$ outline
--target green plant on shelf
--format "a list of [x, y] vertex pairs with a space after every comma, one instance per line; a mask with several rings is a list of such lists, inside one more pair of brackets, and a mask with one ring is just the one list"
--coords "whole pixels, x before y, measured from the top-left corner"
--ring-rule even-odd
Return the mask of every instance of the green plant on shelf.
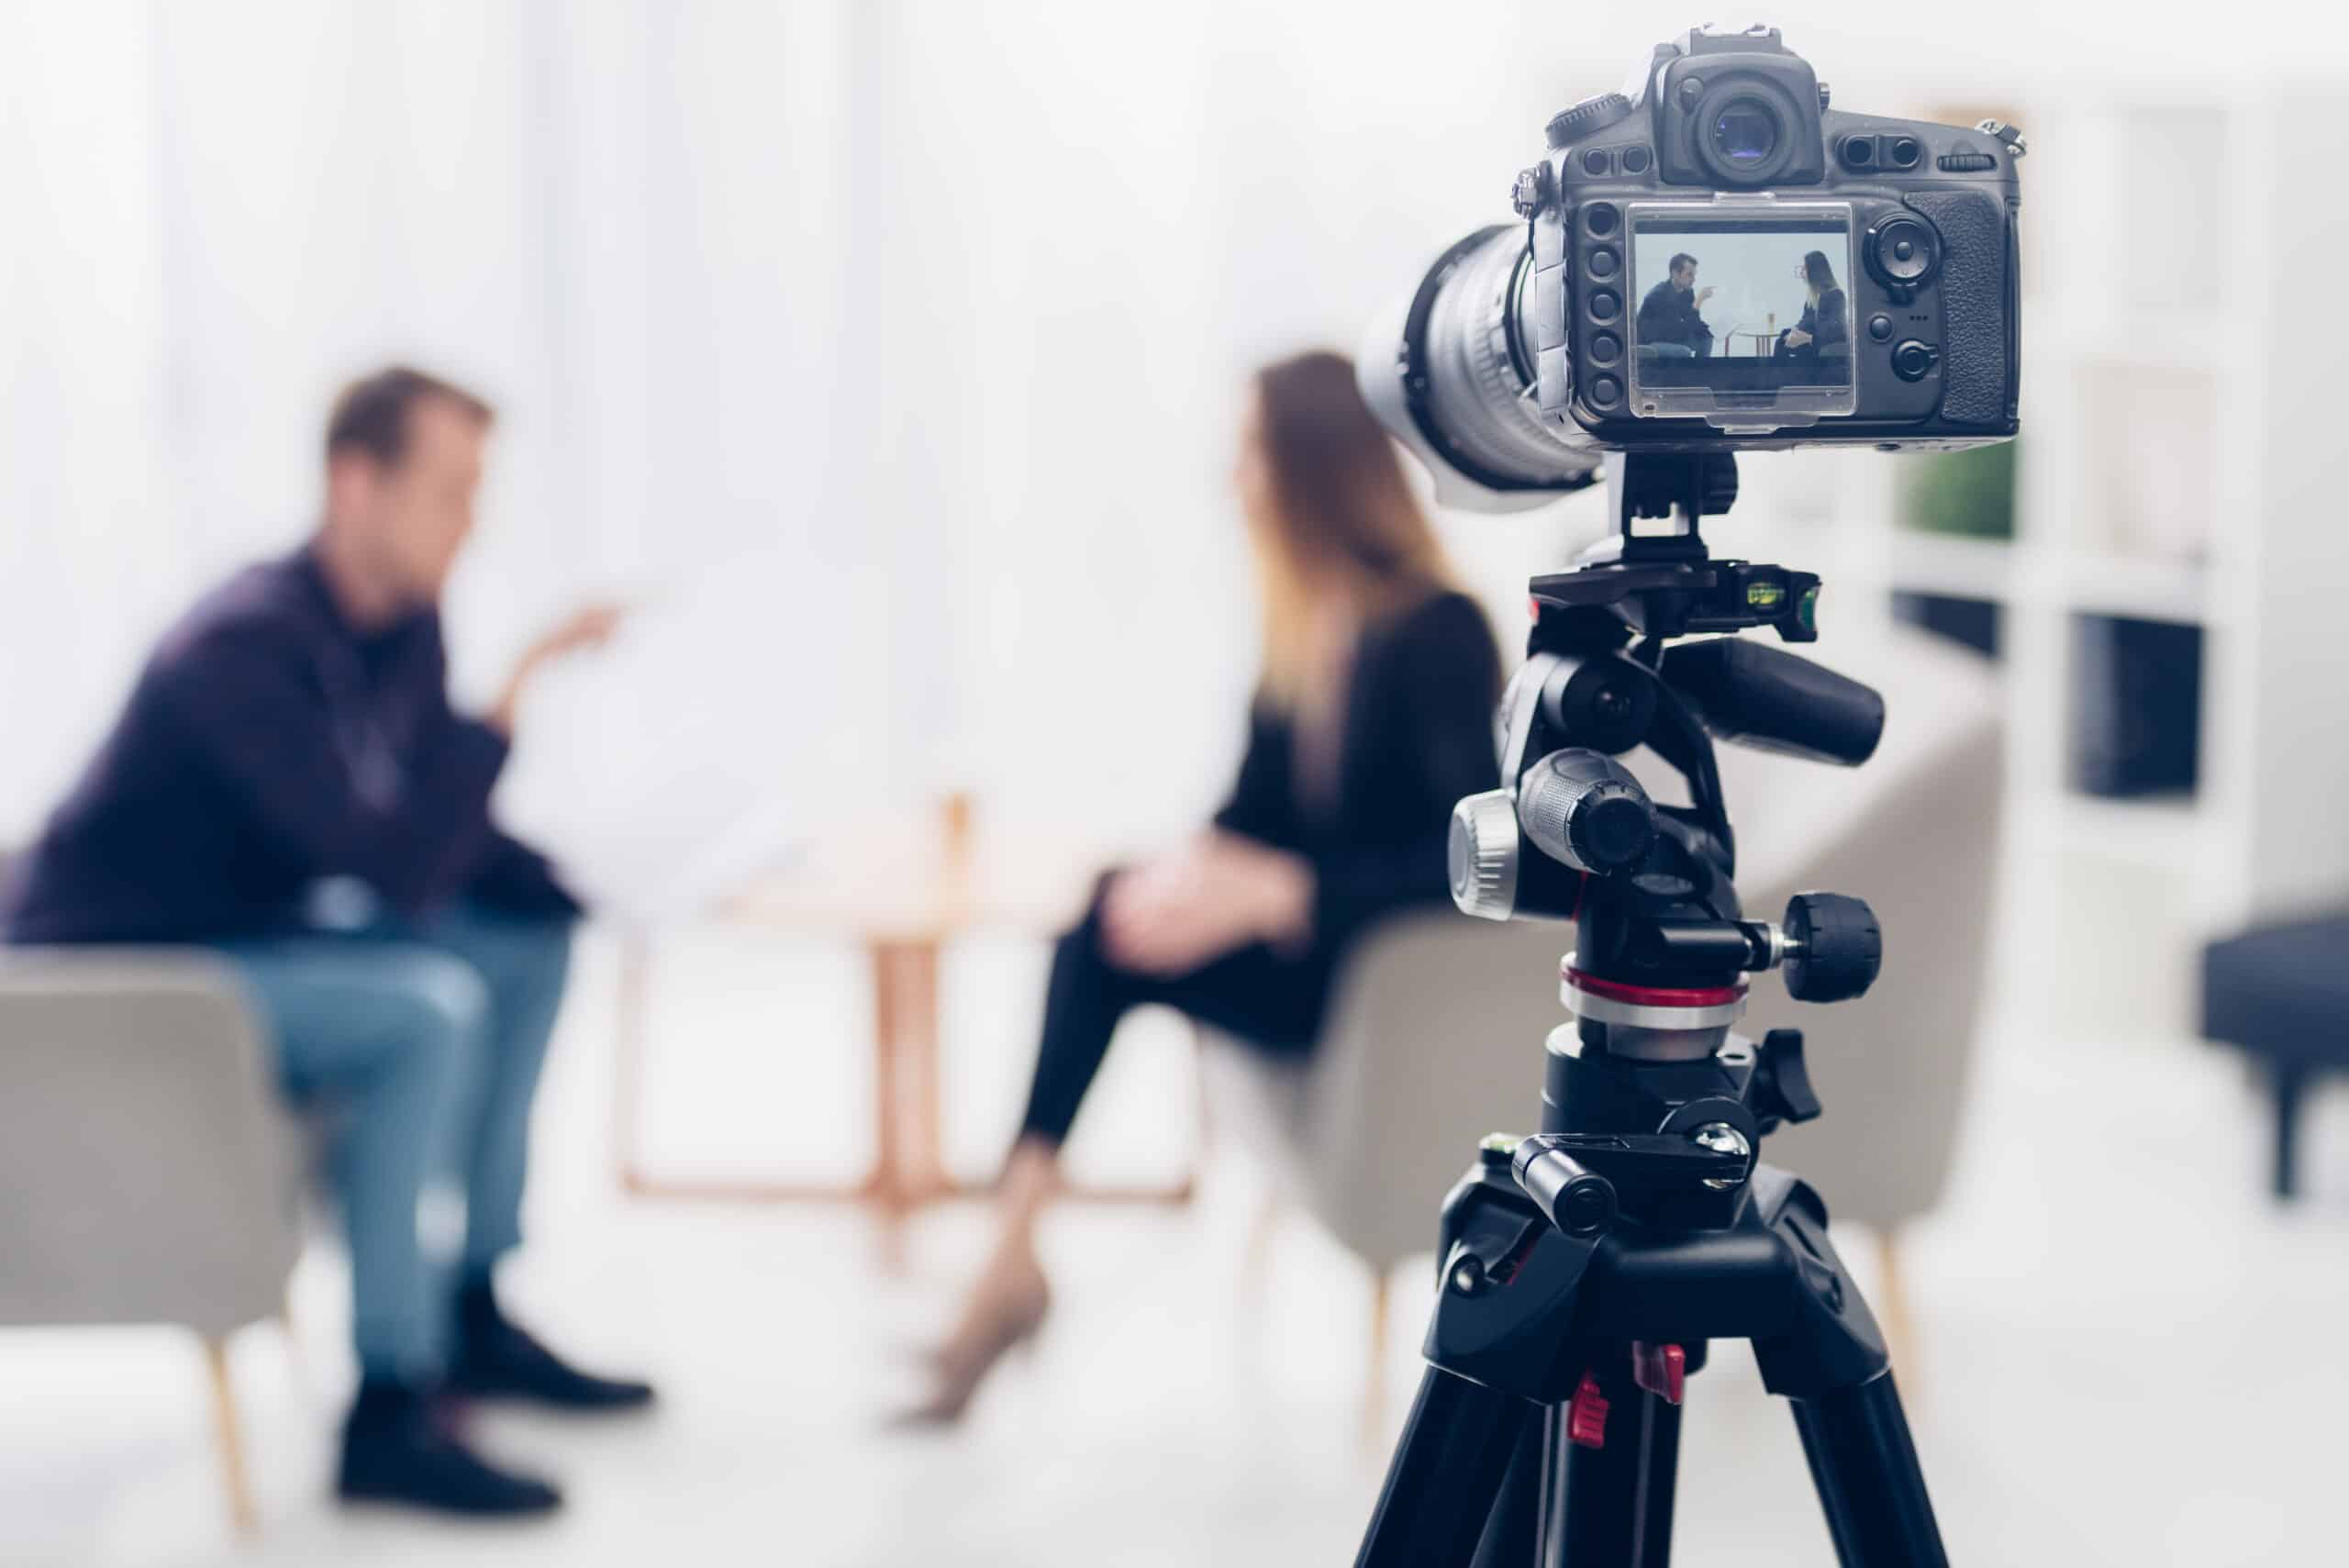
[[2007, 441], [1961, 451], [1932, 454], [1912, 462], [1902, 484], [1899, 511], [1901, 527], [1922, 531], [1982, 539], [2011, 539], [2014, 535], [2016, 442]]

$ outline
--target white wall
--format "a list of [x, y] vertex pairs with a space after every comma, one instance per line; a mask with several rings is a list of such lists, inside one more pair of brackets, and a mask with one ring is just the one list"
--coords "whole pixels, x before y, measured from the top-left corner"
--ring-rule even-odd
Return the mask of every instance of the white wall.
[[[0, 8], [0, 202], [12, 219], [0, 279], [0, 840], [28, 833], [106, 720], [146, 642], [184, 598], [240, 558], [291, 543], [310, 514], [322, 405], [344, 376], [395, 353], [479, 382], [506, 409], [484, 537], [451, 606], [462, 685], [480, 690], [534, 624], [578, 595], [622, 590], [650, 602], [631, 643], [544, 695], [507, 807], [614, 888], [641, 890], [751, 807], [783, 800], [789, 823], [818, 826], [869, 797], [969, 783], [1004, 811], [1062, 813], [1088, 836], [1142, 837], [1178, 827], [1220, 787], [1253, 657], [1252, 604], [1224, 477], [1243, 372], [1264, 356], [1310, 343], [1353, 344], [1368, 310], [1459, 231], [1493, 217], [1554, 108], [1606, 86], [1672, 22], [1664, 13], [1513, 3], [1152, 6], [830, 0], [775, 6], [626, 0], [317, 0], [187, 6], [95, 0]], [[1931, 41], [1843, 0], [1780, 13], [1844, 103], [1897, 108], [2083, 67], [2144, 73], [2268, 70], [2262, 31], [2110, 30], [2096, 8], [1985, 6]], [[1498, 605], [1594, 521], [1575, 504], [1560, 515], [1453, 528], [1469, 570]], [[2314, 33], [2277, 70], [2323, 70], [2341, 47]]]

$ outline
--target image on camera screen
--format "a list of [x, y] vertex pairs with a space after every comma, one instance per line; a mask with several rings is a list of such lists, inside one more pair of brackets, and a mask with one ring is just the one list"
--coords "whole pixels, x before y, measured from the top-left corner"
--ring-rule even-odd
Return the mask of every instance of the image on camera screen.
[[1742, 212], [1633, 207], [1633, 381], [1642, 413], [1700, 413], [1718, 406], [1752, 406], [1764, 398], [1777, 407], [1804, 407], [1819, 413], [1849, 412], [1853, 395], [1853, 327], [1849, 296], [1852, 222], [1849, 207], [1824, 204], [1796, 211]]

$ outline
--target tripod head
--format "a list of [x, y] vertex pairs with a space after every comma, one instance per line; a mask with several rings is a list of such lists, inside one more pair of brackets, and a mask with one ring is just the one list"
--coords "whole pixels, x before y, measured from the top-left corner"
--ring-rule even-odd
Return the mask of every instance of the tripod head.
[[[1451, 875], [1458, 906], [1482, 917], [1572, 920], [1577, 940], [1561, 966], [1561, 995], [1575, 1019], [1553, 1036], [1545, 1130], [1596, 1139], [1630, 1212], [1660, 1207], [1697, 1218], [1665, 1189], [1696, 1188], [1695, 1210], [1714, 1210], [1751, 1168], [1754, 1141], [1780, 1121], [1815, 1115], [1795, 1030], [1776, 1031], [1757, 1048], [1731, 1036], [1752, 973], [1779, 967], [1797, 999], [1827, 1003], [1862, 995], [1876, 975], [1882, 944], [1875, 918], [1861, 900], [1828, 892], [1797, 895], [1778, 923], [1746, 918], [1735, 890], [1736, 844], [1713, 751], [1717, 739], [1849, 766], [1873, 754], [1885, 716], [1877, 693], [1782, 648], [1722, 634], [1769, 627], [1787, 644], [1816, 640], [1819, 577], [1775, 564], [1711, 558], [1699, 528], [1703, 517], [1726, 512], [1737, 494], [1735, 458], [1729, 452], [1639, 452], [1609, 456], [1606, 476], [1618, 531], [1569, 571], [1533, 578], [1528, 657], [1505, 693], [1498, 723], [1502, 787], [1459, 802], [1452, 827]], [[1683, 777], [1689, 803], [1659, 806], [1618, 758], [1642, 745]], [[1623, 1140], [1667, 1138], [1632, 1161]]]

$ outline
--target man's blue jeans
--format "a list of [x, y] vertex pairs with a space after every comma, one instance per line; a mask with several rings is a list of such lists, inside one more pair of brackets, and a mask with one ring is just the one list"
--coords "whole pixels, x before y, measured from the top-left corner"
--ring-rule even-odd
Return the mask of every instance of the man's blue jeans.
[[366, 1374], [413, 1381], [433, 1378], [445, 1365], [452, 1284], [418, 1240], [419, 1199], [428, 1186], [452, 1180], [465, 1196], [464, 1270], [482, 1274], [518, 1240], [531, 1104], [569, 971], [570, 921], [518, 917], [463, 905], [416, 921], [379, 921], [354, 931], [304, 933], [226, 945], [253, 987], [274, 1038], [282, 1086], [295, 1103], [330, 1106], [339, 1122], [333, 1170], [351, 1251], [354, 1339]]

